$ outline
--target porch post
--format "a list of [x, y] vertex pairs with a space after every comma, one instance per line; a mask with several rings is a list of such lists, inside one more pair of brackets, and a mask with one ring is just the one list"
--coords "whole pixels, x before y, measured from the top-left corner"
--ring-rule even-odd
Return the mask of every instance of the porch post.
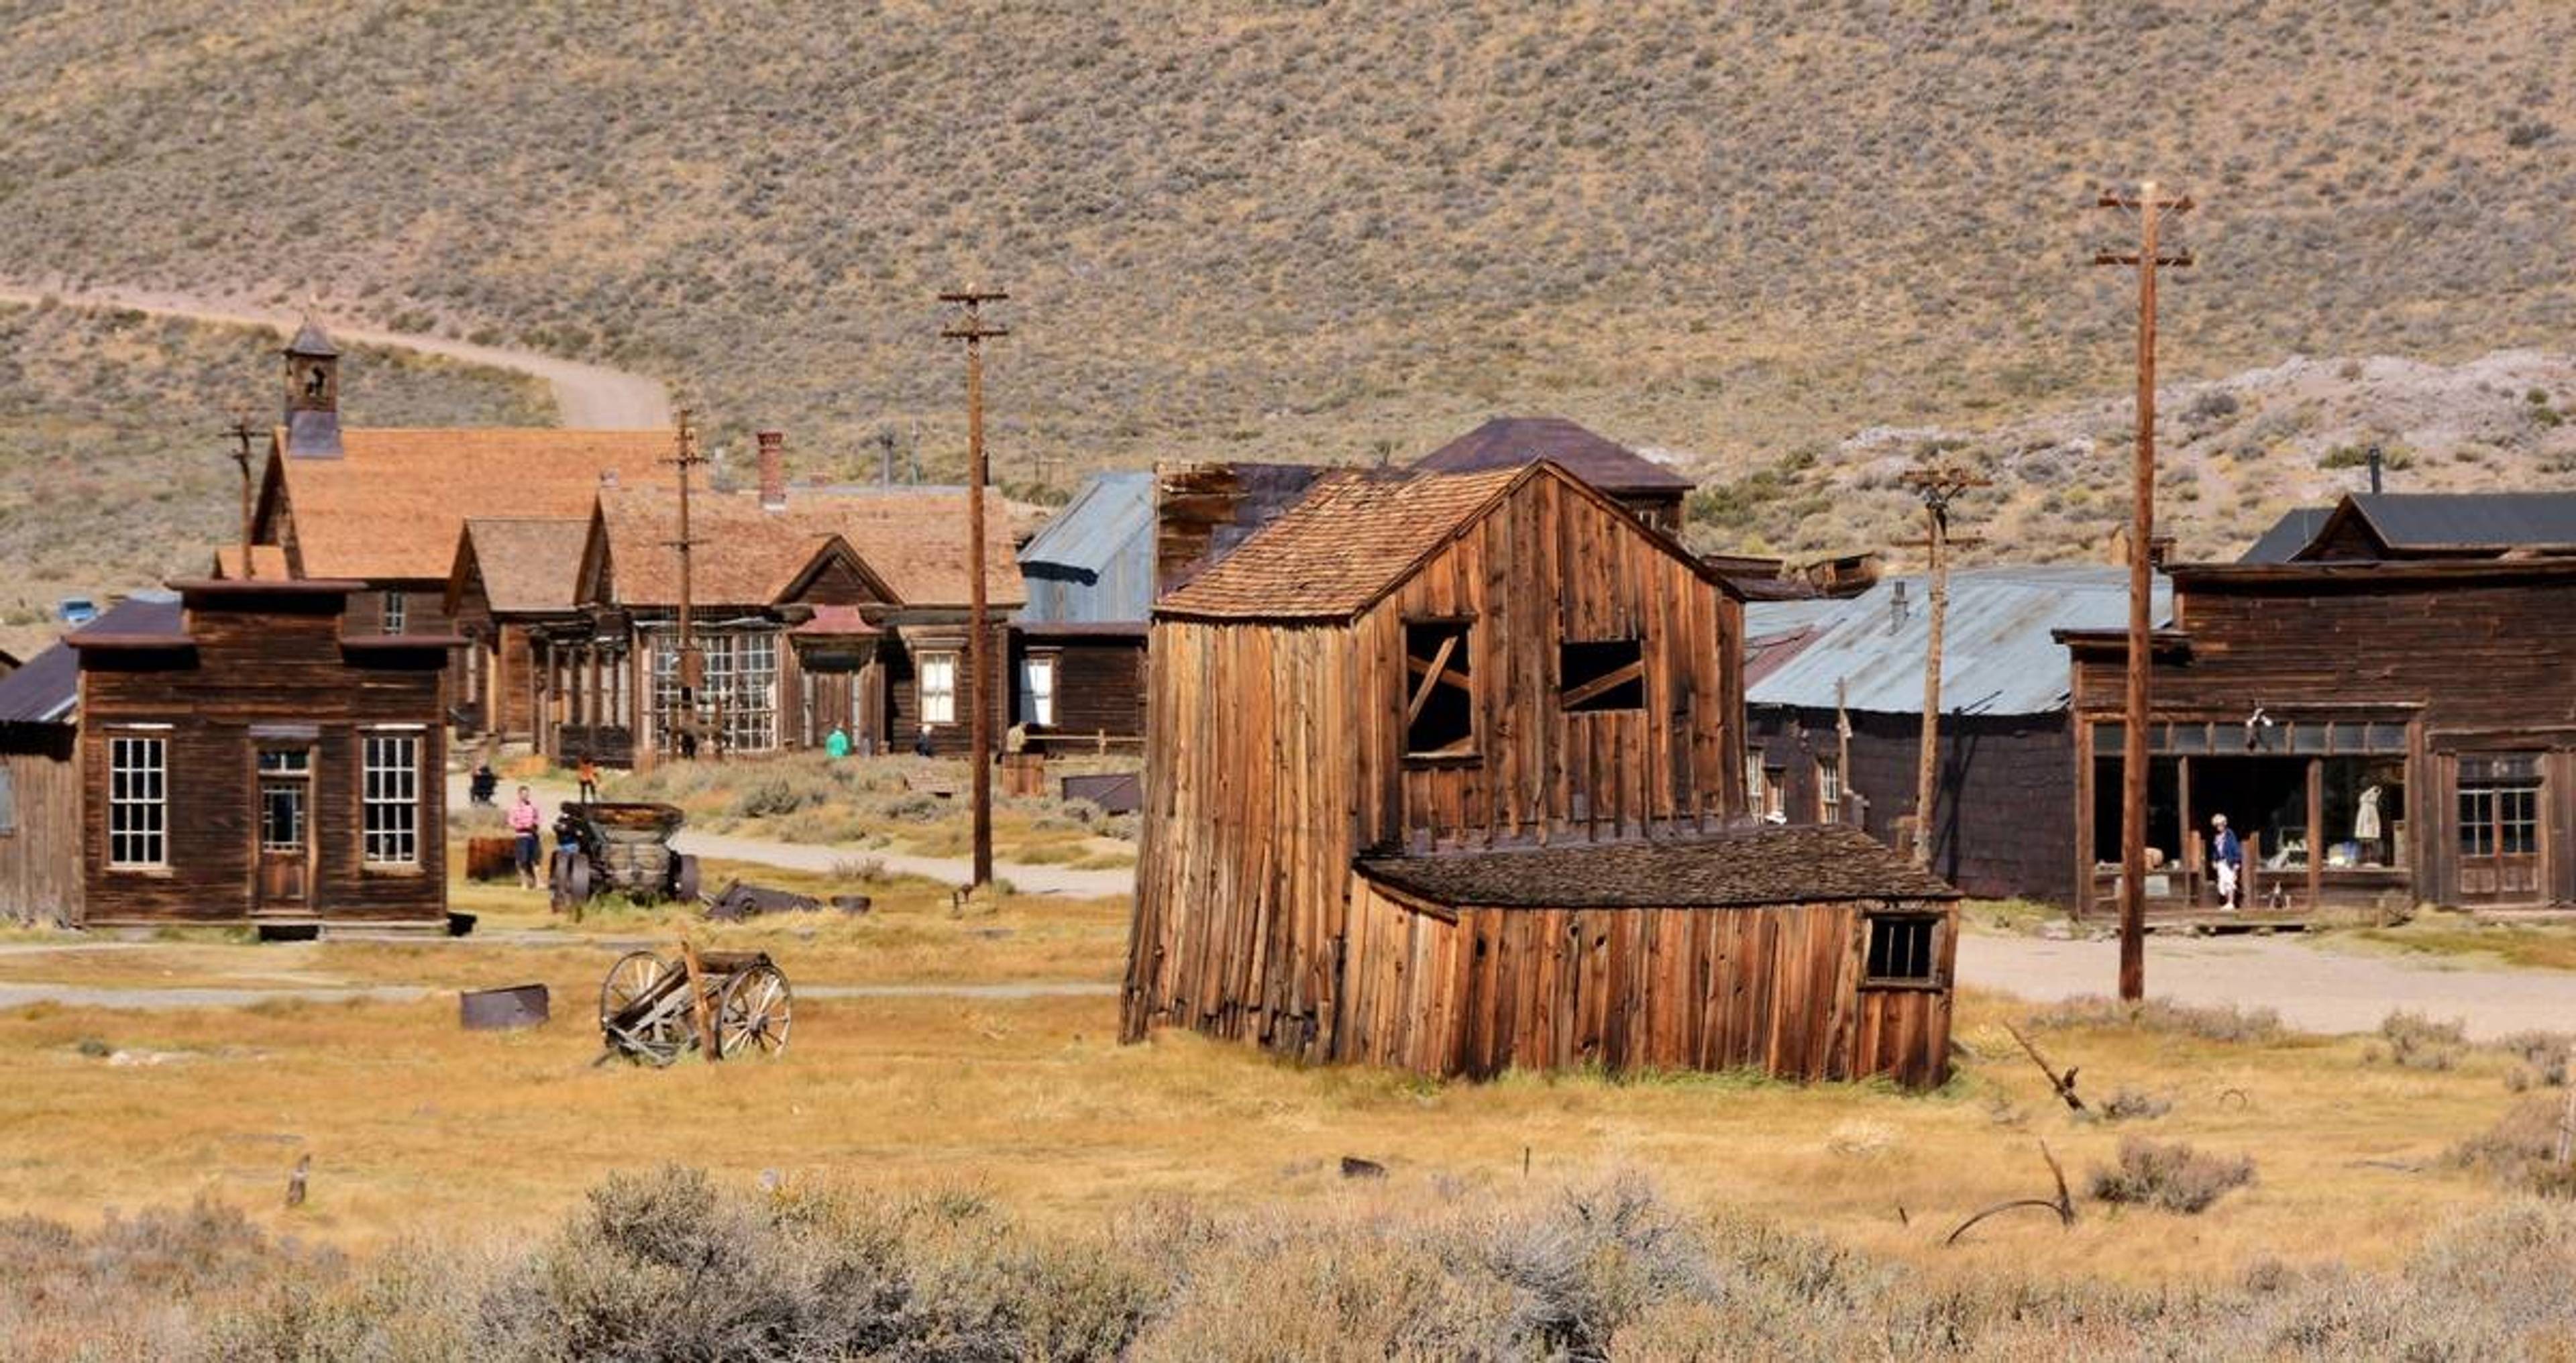
[[2306, 781], [2307, 816], [2309, 851], [2307, 871], [2307, 909], [2312, 915], [2320, 910], [2325, 848], [2323, 839], [2325, 827], [2322, 809], [2322, 758], [2311, 757], [2307, 766]]

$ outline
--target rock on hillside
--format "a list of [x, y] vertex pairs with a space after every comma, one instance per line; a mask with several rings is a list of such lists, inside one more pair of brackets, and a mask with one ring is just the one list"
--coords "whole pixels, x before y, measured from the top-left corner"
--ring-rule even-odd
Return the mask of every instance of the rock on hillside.
[[[2298, 358], [2212, 381], [2172, 385], [2159, 392], [2159, 525], [2186, 559], [2233, 558], [2287, 507], [2322, 503], [2366, 486], [2366, 450], [2382, 448], [2387, 488], [2394, 491], [2481, 491], [2576, 486], [2576, 355], [2517, 349], [2496, 351], [2454, 366], [2383, 356], [2355, 359]], [[1920, 538], [1918, 505], [1897, 481], [1902, 471], [1929, 453], [1970, 464], [1995, 481], [1964, 499], [1957, 527], [1985, 538], [1968, 559], [2063, 560], [2099, 556], [2128, 515], [2133, 408], [2125, 396], [1985, 429], [1876, 426], [1702, 493], [1695, 503], [1701, 540], [1799, 556]]]

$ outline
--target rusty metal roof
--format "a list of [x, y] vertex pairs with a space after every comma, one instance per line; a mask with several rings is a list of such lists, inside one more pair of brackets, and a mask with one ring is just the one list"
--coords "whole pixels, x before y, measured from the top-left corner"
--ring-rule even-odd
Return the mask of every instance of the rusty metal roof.
[[[1942, 705], [1948, 713], [2009, 715], [2051, 713], [2065, 707], [2069, 680], [2068, 654], [2051, 634], [2058, 629], [2118, 629], [2127, 625], [2127, 569], [2114, 567], [2057, 565], [1963, 569], [1951, 573], [1945, 629]], [[1748, 678], [1747, 704], [1832, 709], [1840, 681], [1852, 710], [1915, 713], [1922, 708], [1929, 602], [1925, 576], [1886, 578], [1861, 596], [1828, 604], [1840, 608], [1818, 618], [1808, 602], [1748, 603], [1744, 609], [1749, 643], [1810, 629], [1812, 637], [1757, 679]], [[2160, 626], [2171, 619], [2170, 583], [2158, 576], [2152, 616]]]

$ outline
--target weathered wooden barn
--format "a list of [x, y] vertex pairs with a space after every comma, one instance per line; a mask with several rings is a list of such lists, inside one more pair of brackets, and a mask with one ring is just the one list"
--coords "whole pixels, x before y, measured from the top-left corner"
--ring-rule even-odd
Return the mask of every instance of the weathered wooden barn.
[[[2151, 646], [2150, 843], [2163, 865], [2145, 884], [2151, 912], [2203, 912], [2215, 906], [2206, 854], [2210, 815], [2224, 813], [2247, 842], [2249, 914], [2422, 905], [2506, 908], [2576, 903], [2576, 584], [2576, 497], [2362, 495], [2345, 498], [2289, 561], [2176, 566], [2173, 622]], [[2069, 632], [2077, 737], [2080, 822], [2070, 862], [2106, 913], [2116, 895], [2125, 633]]]
[[[2058, 630], [2123, 627], [2127, 616], [2127, 573], [2122, 569], [2059, 565], [1962, 569], [1951, 573], [1946, 621], [1932, 869], [1969, 894], [2074, 904], [2080, 891], [2062, 850], [2076, 823], [2075, 734]], [[1899, 850], [1909, 849], [1919, 790], [1924, 663], [1929, 637], [1926, 577], [1886, 578], [1856, 599], [1747, 603], [1747, 786], [1753, 810], [1780, 823], [1849, 823]], [[2169, 609], [2168, 591], [2158, 581], [2157, 620]]]
[[1071, 500], [1019, 549], [1018, 560], [1027, 598], [1014, 625], [1015, 721], [1024, 727], [1034, 751], [1135, 750], [1144, 732], [1144, 667], [1149, 613], [1155, 592], [1156, 475], [1145, 470], [1093, 474]]
[[1176, 1024], [1312, 1060], [1372, 1061], [1446, 1075], [1559, 1065], [1753, 1064], [1803, 1078], [1889, 1072], [1913, 1083], [1936, 1082], [1945, 1065], [1949, 891], [1857, 838], [1742, 827], [1741, 604], [1714, 573], [1620, 505], [1550, 462], [1465, 476], [1327, 473], [1294, 506], [1157, 603], [1150, 655], [1146, 811], [1121, 1034]]
[[177, 610], [159, 618], [92, 625], [67, 637], [80, 667], [77, 750], [83, 920], [92, 925], [224, 922], [303, 926], [343, 923], [444, 927], [446, 920], [444, 857], [445, 730], [439, 710], [440, 674], [453, 637], [347, 629], [351, 581], [179, 581]]
[[459, 735], [477, 735], [507, 743], [537, 743], [539, 715], [565, 699], [546, 690], [546, 675], [537, 665], [536, 636], [580, 624], [575, 597], [580, 565], [590, 528], [587, 518], [469, 517], [456, 545], [444, 607], [458, 634], [467, 640], [462, 667], [450, 679], [451, 712]]
[[1412, 464], [1417, 472], [1466, 473], [1525, 467], [1542, 460], [1552, 462], [1605, 494], [1663, 532], [1678, 535], [1683, 525], [1685, 499], [1695, 485], [1691, 479], [1563, 417], [1513, 417], [1496, 416]]
[[[83, 803], [78, 764], [80, 677], [77, 656], [68, 643], [57, 641], [0, 680], [0, 922], [69, 926], [81, 922], [84, 884], [82, 853]], [[153, 591], [118, 600], [86, 626], [104, 633], [159, 633], [178, 627], [180, 609], [177, 596]]]
[[[339, 408], [340, 356], [324, 330], [309, 320], [285, 348], [285, 417], [273, 433], [258, 492], [254, 520], [258, 575], [358, 581], [345, 621], [350, 634], [424, 635], [452, 633], [446, 597], [465, 520], [478, 517], [586, 518], [603, 479], [635, 484], [666, 473], [675, 435], [667, 430], [586, 431], [549, 428], [378, 429], [343, 426]], [[220, 577], [240, 578], [238, 548], [219, 550]], [[468, 678], [472, 659], [461, 643], [453, 660], [457, 680]]]
[[[692, 628], [706, 659], [700, 717], [730, 755], [818, 747], [841, 725], [860, 752], [908, 750], [924, 730], [940, 755], [960, 755], [970, 746], [966, 650], [971, 579], [962, 529], [964, 493], [906, 487], [809, 493], [764, 476], [762, 493], [692, 495]], [[551, 754], [644, 764], [683, 748], [669, 722], [679, 714], [677, 493], [660, 487], [601, 488], [577, 578], [578, 624], [538, 633], [540, 682], [551, 701], [540, 716], [543, 743]], [[991, 681], [985, 693], [997, 737], [1009, 722], [1008, 620], [1025, 599], [999, 497], [988, 503], [986, 561]]]

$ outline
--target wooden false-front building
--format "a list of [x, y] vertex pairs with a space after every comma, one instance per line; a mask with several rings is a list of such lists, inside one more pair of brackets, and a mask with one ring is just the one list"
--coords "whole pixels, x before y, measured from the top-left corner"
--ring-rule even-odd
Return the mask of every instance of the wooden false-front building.
[[451, 680], [452, 707], [458, 731], [508, 743], [537, 744], [540, 717], [552, 702], [545, 672], [537, 666], [537, 637], [578, 625], [577, 579], [591, 524], [586, 518], [472, 517], [459, 536], [444, 605], [459, 635], [468, 641], [462, 673]]
[[1807, 1079], [1887, 1073], [1920, 1085], [1945, 1074], [1951, 892], [1846, 832], [1743, 828], [1741, 603], [1711, 570], [1601, 492], [1547, 463], [1467, 475], [1327, 474], [1300, 502], [1157, 604], [1148, 666], [1151, 721], [1136, 915], [1122, 1005], [1125, 1037], [1176, 1024], [1306, 1059], [1382, 1063], [1446, 1076], [1590, 1063], [1618, 1069], [1748, 1065]]
[[175, 619], [81, 630], [67, 639], [79, 662], [78, 782], [81, 789], [83, 920], [92, 925], [231, 923], [303, 927], [348, 923], [436, 928], [446, 923], [444, 860], [445, 735], [439, 684], [452, 637], [347, 630], [354, 581], [179, 581]]

